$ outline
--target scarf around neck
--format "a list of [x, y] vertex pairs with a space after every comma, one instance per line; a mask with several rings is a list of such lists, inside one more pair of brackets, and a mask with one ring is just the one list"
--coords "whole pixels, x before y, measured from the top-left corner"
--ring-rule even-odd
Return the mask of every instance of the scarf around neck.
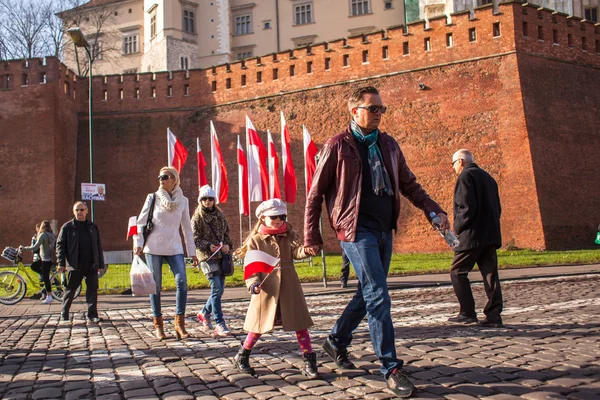
[[177, 209], [180, 203], [183, 198], [183, 193], [180, 187], [176, 186], [170, 195], [164, 188], [160, 188], [156, 191], [156, 195], [157, 195], [161, 205], [169, 211], [173, 212]]
[[377, 142], [379, 133], [379, 129], [376, 129], [369, 134], [365, 135], [360, 127], [355, 121], [351, 121], [350, 127], [354, 138], [360, 143], [364, 145], [368, 148], [368, 159], [373, 190], [376, 195], [393, 195], [391, 183], [389, 176], [383, 164], [383, 158]]
[[278, 228], [269, 227], [265, 225], [260, 225], [259, 229], [259, 233], [267, 235], [273, 235], [285, 233], [287, 230], [287, 225], [285, 222], [280, 226], [282, 227]]

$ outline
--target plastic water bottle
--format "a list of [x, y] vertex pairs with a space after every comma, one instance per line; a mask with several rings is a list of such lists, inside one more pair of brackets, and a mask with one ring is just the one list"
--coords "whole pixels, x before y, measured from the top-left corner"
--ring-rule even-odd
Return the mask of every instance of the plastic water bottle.
[[444, 239], [451, 249], [456, 248], [460, 243], [458, 239], [454, 233], [449, 229], [445, 230], [441, 230], [440, 227], [441, 223], [441, 219], [435, 212], [431, 212], [430, 215], [431, 221], [435, 228], [440, 234]]

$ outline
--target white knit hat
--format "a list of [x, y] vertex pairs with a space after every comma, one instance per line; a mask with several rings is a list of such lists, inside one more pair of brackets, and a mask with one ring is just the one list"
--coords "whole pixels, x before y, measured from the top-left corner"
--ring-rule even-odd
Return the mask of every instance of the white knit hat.
[[280, 199], [274, 198], [275, 199], [270, 199], [263, 202], [258, 206], [255, 213], [257, 218], [259, 218], [264, 215], [264, 216], [268, 216], [287, 215], [287, 207], [285, 202]]
[[204, 197], [209, 197], [216, 198], [216, 194], [213, 188], [208, 185], [203, 185], [199, 190], [198, 204], [199, 203], [201, 203], [201, 199]]

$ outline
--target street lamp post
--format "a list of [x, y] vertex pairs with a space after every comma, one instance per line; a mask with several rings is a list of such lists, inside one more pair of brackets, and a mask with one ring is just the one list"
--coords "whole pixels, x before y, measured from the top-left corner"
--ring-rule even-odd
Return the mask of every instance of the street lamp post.
[[[89, 159], [90, 179], [90, 183], [94, 183], [93, 152], [93, 110], [92, 81], [92, 71], [93, 57], [91, 53], [89, 43], [82, 31], [78, 26], [67, 30], [67, 33], [71, 38], [76, 47], [83, 47], [87, 53], [89, 64], [89, 71], [88, 75], [89, 85], [89, 97], [88, 101], [89, 105]], [[94, 211], [94, 201], [92, 197], [90, 211], [91, 222], [93, 222], [95, 214]]]

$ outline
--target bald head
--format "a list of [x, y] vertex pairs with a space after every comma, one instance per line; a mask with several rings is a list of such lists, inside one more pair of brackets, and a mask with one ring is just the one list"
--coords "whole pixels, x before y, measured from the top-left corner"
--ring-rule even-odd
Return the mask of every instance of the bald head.
[[460, 159], [464, 161], [464, 165], [467, 165], [473, 162], [473, 157], [471, 153], [466, 149], [460, 149], [453, 154], [452, 161], [453, 163]]

